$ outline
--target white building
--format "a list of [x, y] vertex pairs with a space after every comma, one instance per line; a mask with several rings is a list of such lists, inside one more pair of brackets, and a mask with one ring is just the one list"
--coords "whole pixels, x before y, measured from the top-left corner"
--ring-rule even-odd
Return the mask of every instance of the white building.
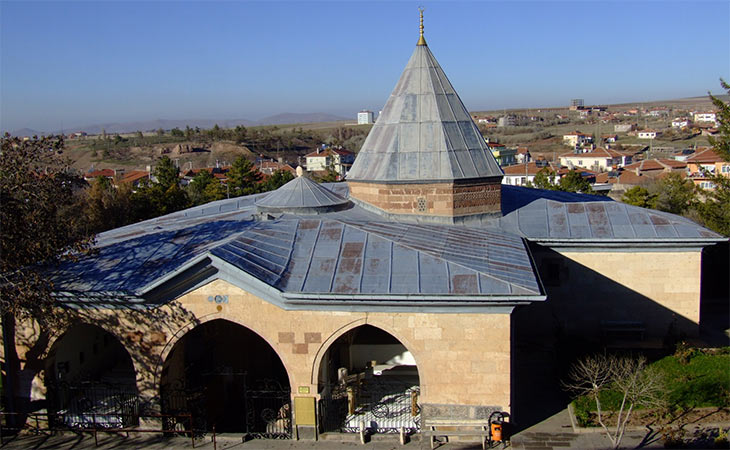
[[696, 122], [711, 122], [715, 123], [717, 122], [716, 117], [716, 113], [702, 113], [696, 112], [693, 116], [693, 120]]
[[358, 124], [370, 124], [374, 123], [374, 113], [371, 111], [367, 110], [363, 110], [358, 113], [357, 119], [358, 117]]
[[687, 128], [689, 125], [689, 120], [686, 118], [674, 118], [671, 124], [672, 128]]
[[643, 130], [638, 132], [637, 137], [640, 139], [655, 139], [657, 136], [657, 131], [650, 129], [646, 129], [648, 130]]
[[620, 167], [632, 163], [632, 157], [628, 154], [622, 153], [614, 150], [601, 148], [597, 148], [589, 152], [579, 153], [567, 153], [559, 156], [560, 164], [569, 168], [581, 167], [601, 171], [609, 170], [614, 167]]
[[516, 120], [514, 116], [503, 116], [498, 119], [497, 126], [500, 127], [515, 126], [516, 124]]

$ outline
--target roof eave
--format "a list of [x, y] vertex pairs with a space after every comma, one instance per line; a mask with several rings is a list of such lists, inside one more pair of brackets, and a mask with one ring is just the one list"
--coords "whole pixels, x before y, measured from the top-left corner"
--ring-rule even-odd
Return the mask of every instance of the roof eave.
[[639, 248], [654, 249], [697, 249], [723, 242], [727, 242], [728, 238], [719, 237], [715, 238], [634, 238], [619, 239], [575, 238], [539, 238], [527, 237], [528, 241], [538, 244], [555, 248], [583, 248], [606, 249], [635, 249]]

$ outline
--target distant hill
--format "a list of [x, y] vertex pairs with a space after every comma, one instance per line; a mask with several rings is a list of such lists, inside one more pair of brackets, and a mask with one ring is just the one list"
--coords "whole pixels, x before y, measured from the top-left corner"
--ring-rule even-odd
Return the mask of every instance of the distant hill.
[[308, 123], [331, 122], [351, 119], [353, 118], [348, 118], [325, 113], [283, 113], [259, 119], [258, 124], [263, 125], [276, 125], [285, 124]]
[[23, 129], [16, 130], [11, 132], [10, 134], [14, 136], [22, 136], [20, 137], [28, 136], [32, 136], [36, 135], [39, 136], [45, 133], [33, 129], [25, 128], [21, 128]]
[[39, 131], [26, 128], [12, 131], [11, 134], [15, 136], [26, 136], [68, 133], [79, 131], [83, 131], [91, 135], [100, 134], [104, 131], [108, 134], [123, 133], [132, 133], [136, 131], [148, 132], [159, 129], [168, 130], [175, 128], [183, 129], [187, 126], [208, 129], [217, 124], [222, 128], [233, 128], [239, 125], [247, 126], [330, 122], [348, 120], [348, 118], [325, 113], [283, 113], [277, 115], [266, 117], [257, 121], [245, 119], [185, 119], [179, 120], [161, 119], [146, 121], [125, 122], [121, 123], [117, 122], [94, 124], [52, 131]]

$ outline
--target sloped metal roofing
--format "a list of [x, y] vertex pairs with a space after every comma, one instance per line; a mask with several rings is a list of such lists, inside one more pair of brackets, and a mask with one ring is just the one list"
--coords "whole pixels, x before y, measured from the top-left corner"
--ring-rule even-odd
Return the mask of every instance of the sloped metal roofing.
[[349, 200], [336, 194], [330, 190], [304, 176], [299, 176], [277, 189], [271, 192], [255, 201], [256, 206], [265, 209], [288, 211], [296, 211], [301, 209], [318, 210], [326, 210], [347, 204]]
[[[410, 306], [438, 307], [506, 304], [544, 299], [523, 237], [546, 245], [593, 245], [628, 248], [635, 245], [702, 246], [726, 239], [682, 217], [614, 202], [602, 197], [502, 185], [505, 216], [467, 226], [413, 223], [387, 220], [360, 207], [320, 214], [285, 213], [275, 220], [255, 220], [255, 202], [261, 195], [224, 200], [99, 234], [96, 253], [75, 263], [67, 262], [54, 268], [53, 285], [65, 302], [103, 304], [107, 307], [145, 307], [170, 298], [155, 291], [159, 286], [178, 285], [181, 277], [193, 276], [199, 283], [223, 271], [230, 275], [227, 279], [279, 305], [297, 307], [327, 304], [340, 308], [363, 304], [363, 298], [391, 308], [406, 298]], [[348, 186], [342, 183], [328, 186], [346, 196]]]
[[619, 243], [626, 241], [649, 243], [673, 242], [679, 246], [680, 240], [723, 240], [722, 236], [704, 228], [688, 219], [672, 214], [611, 201], [564, 202], [543, 198], [534, 201], [518, 209], [499, 219], [500, 228], [518, 233], [532, 240], [562, 241], [571, 242], [576, 245], [583, 241], [598, 241]]
[[477, 127], [435, 58], [426, 45], [417, 45], [396, 86], [366, 139], [347, 177], [351, 181], [394, 182], [428, 182], [491, 177], [502, 177], [502, 171], [487, 146]]

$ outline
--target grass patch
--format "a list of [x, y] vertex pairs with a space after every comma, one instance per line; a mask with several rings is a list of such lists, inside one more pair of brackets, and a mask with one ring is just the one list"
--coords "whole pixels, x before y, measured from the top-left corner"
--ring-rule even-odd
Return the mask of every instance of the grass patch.
[[[673, 355], [665, 357], [653, 363], [649, 367], [661, 374], [665, 384], [665, 388], [663, 392], [664, 399], [670, 408], [686, 410], [693, 408], [706, 407], [730, 407], [730, 347], [704, 350], [688, 348], [682, 348]], [[581, 427], [591, 424], [591, 413], [596, 412], [596, 405], [593, 397], [581, 396], [573, 401], [574, 413]], [[606, 390], [601, 393], [600, 398], [603, 411], [619, 410], [623, 396], [618, 391]]]

